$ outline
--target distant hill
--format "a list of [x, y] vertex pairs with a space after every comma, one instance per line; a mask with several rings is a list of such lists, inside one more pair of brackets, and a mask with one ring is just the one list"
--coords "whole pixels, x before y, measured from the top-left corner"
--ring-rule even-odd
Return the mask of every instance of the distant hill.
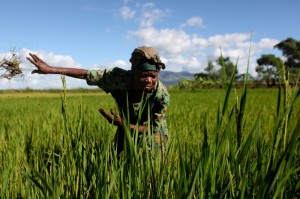
[[187, 71], [179, 72], [165, 71], [161, 71], [159, 74], [159, 79], [167, 86], [175, 85], [175, 84], [179, 82], [183, 79], [194, 79], [194, 73], [186, 72]]

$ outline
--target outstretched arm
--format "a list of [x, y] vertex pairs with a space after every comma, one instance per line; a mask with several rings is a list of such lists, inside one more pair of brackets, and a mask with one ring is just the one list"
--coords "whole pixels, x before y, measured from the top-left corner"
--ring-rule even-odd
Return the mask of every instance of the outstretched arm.
[[32, 64], [36, 66], [37, 69], [33, 70], [32, 73], [32, 74], [36, 73], [41, 74], [63, 74], [72, 77], [81, 79], [85, 79], [87, 75], [88, 71], [89, 70], [84, 69], [70, 68], [66, 68], [50, 66], [36, 55], [31, 53], [28, 54], [31, 56], [26, 58], [32, 63]]

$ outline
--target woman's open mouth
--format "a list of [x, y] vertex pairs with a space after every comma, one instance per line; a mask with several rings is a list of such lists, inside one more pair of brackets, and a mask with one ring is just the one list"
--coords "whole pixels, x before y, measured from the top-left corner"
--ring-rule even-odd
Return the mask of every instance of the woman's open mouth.
[[147, 91], [152, 91], [154, 88], [152, 84], [148, 85], [145, 85], [144, 89]]

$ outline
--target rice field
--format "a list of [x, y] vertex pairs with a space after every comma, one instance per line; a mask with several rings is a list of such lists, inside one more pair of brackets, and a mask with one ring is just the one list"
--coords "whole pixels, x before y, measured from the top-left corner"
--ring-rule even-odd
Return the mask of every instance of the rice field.
[[165, 159], [152, 158], [144, 143], [137, 146], [134, 136], [127, 133], [126, 146], [123, 158], [118, 158], [113, 146], [113, 139], [116, 128], [108, 123], [98, 112], [99, 107], [109, 110], [115, 106], [112, 97], [99, 90], [77, 92], [65, 90], [54, 92], [10, 92], [0, 91], [0, 198], [206, 198], [300, 198], [300, 154], [299, 150], [300, 128], [300, 110], [299, 89], [292, 89], [289, 96], [285, 89], [229, 89], [206, 89], [194, 91], [184, 90], [170, 90], [171, 102], [168, 112], [169, 138]]

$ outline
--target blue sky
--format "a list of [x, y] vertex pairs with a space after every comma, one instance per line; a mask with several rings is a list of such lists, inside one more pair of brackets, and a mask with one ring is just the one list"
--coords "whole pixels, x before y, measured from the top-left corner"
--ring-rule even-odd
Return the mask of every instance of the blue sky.
[[[159, 50], [162, 58], [166, 65], [166, 70], [177, 71], [202, 72], [209, 60], [215, 61], [220, 54], [221, 47], [223, 56], [229, 57], [234, 62], [238, 61], [238, 73], [245, 73], [249, 56], [250, 42], [251, 46], [249, 72], [255, 76], [256, 59], [262, 54], [272, 53], [281, 56], [281, 52], [272, 48], [275, 44], [289, 37], [299, 40], [300, 30], [299, 22], [300, 16], [300, 0], [222, 0], [187, 0], [183, 1], [163, 0], [146, 1], [130, 0], [53, 0], [49, 1], [27, 0], [10, 0], [1, 3], [0, 20], [1, 24], [0, 39], [0, 58], [9, 56], [10, 50], [14, 48], [22, 60], [21, 68], [24, 72], [24, 77], [10, 80], [0, 79], [0, 88], [8, 89], [35, 88], [61, 88], [60, 75], [47, 75], [29, 74], [34, 68], [25, 58], [29, 52], [36, 53], [48, 63], [57, 66], [91, 69], [97, 68], [101, 69], [116, 66], [126, 69], [130, 69], [129, 57], [134, 48], [142, 45], [153, 46]], [[88, 87], [84, 81], [67, 78], [67, 88], [78, 87]]]

